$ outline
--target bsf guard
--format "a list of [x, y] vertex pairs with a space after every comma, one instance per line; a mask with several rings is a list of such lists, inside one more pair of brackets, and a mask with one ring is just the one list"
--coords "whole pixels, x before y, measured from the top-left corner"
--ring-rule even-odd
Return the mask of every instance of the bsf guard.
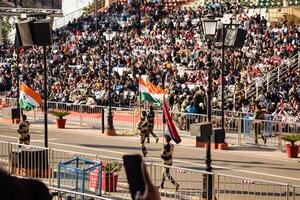
[[145, 145], [145, 141], [148, 130], [147, 114], [146, 111], [142, 111], [142, 114], [141, 119], [138, 124], [138, 129], [140, 132], [140, 141], [143, 155], [144, 155], [145, 158], [147, 154], [147, 151]]
[[154, 125], [154, 120], [155, 114], [153, 108], [152, 104], [151, 106], [150, 104], [150, 108], [148, 113], [147, 114], [148, 128], [148, 132], [146, 138], [147, 136], [147, 143], [150, 143], [150, 134], [156, 139], [156, 143], [158, 143], [159, 138], [155, 135], [153, 131]]
[[[164, 135], [166, 144], [164, 144], [161, 154], [161, 158], [163, 161], [163, 165], [173, 166], [172, 165], [172, 160], [174, 145], [170, 143], [171, 139], [170, 136], [166, 135]], [[175, 181], [171, 175], [170, 174], [169, 167], [164, 167], [162, 173], [161, 182], [161, 186], [162, 190], [164, 188], [164, 184], [166, 177], [168, 178], [175, 187], [175, 191], [178, 191], [178, 189], [180, 185], [177, 183]]]
[[254, 116], [254, 120], [255, 136], [254, 134], [255, 144], [259, 145], [258, 144], [258, 138], [260, 134], [261, 136], [262, 141], [263, 139], [264, 144], [266, 144], [267, 140], [266, 136], [261, 132], [262, 126], [262, 120], [264, 120], [264, 117], [265, 111], [266, 110], [262, 109], [261, 105], [257, 104], [256, 106], [256, 110]]
[[30, 140], [29, 129], [30, 125], [28, 121], [27, 120], [27, 116], [25, 115], [22, 116], [22, 121], [19, 125], [19, 127], [17, 131], [19, 134], [19, 144], [24, 144], [28, 145], [30, 144]]

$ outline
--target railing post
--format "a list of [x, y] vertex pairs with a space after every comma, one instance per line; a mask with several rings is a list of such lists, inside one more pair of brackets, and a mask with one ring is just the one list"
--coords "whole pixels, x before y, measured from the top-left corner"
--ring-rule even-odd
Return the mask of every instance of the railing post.
[[133, 122], [132, 120], [133, 125], [132, 128], [133, 126], [132, 132], [133, 130], [133, 134], [135, 134], [135, 110], [133, 107], [132, 112], [132, 116]]
[[101, 124], [102, 134], [104, 134], [105, 130], [105, 118], [104, 120], [105, 116], [104, 112], [105, 112], [103, 107], [101, 107]]
[[278, 66], [277, 70], [278, 68], [277, 75], [277, 80], [279, 83], [280, 79], [280, 66]]
[[282, 142], [281, 138], [282, 132], [282, 128], [281, 121], [278, 125], [278, 139], [277, 137], [278, 141], [278, 149], [277, 147], [278, 151], [282, 151]]
[[215, 186], [214, 188], [215, 184], [215, 173], [214, 173], [210, 176], [212, 176], [212, 199], [215, 199]]
[[81, 103], [79, 107], [80, 119], [80, 126], [82, 126], [82, 114], [83, 110], [82, 112], [83, 108], [82, 110], [82, 105]]
[[54, 167], [54, 154], [52, 150], [52, 149], [49, 148], [49, 155], [50, 163], [49, 170], [49, 174], [51, 174], [49, 178], [49, 185], [52, 186], [54, 185], [54, 169], [53, 171]]
[[[233, 98], [233, 105], [235, 105], [236, 99], [236, 93], [234, 91]], [[245, 94], [245, 99], [246, 97], [246, 92]]]
[[258, 90], [259, 86], [258, 81], [257, 79], [255, 83], [256, 91], [256, 100], [258, 97], [258, 92], [259, 94]]
[[286, 200], [290, 199], [289, 198], [289, 185], [286, 185]]
[[35, 108], [33, 109], [34, 117], [34, 121], [38, 120], [36, 118], [37, 112], [37, 108]]
[[238, 131], [237, 144], [240, 145], [241, 145], [241, 139], [242, 125], [242, 118], [239, 118], [238, 121]]
[[270, 80], [270, 75], [271, 74], [267, 73], [267, 91], [269, 91], [269, 83], [270, 85], [269, 81], [270, 82], [269, 78]]
[[217, 187], [218, 185], [217, 196], [218, 196], [217, 199], [220, 199], [220, 177], [218, 173], [217, 176]]
[[295, 200], [296, 192], [295, 188], [297, 187], [293, 186], [292, 185], [293, 190], [292, 188], [293, 191], [292, 194], [293, 192], [292, 197], [293, 195], [293, 200]]
[[298, 68], [300, 68], [300, 53], [298, 53]]

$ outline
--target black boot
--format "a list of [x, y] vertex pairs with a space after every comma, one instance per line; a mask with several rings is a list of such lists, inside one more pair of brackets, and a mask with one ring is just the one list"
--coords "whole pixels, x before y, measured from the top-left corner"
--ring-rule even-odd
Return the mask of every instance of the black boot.
[[160, 187], [162, 190], [164, 187], [164, 182], [161, 182]]
[[158, 143], [159, 139], [160, 138], [156, 137], [156, 143]]
[[147, 153], [147, 151], [145, 147], [142, 147], [143, 156], [146, 157]]
[[262, 135], [262, 139], [263, 139], [265, 145], [267, 143], [267, 139], [266, 136]]

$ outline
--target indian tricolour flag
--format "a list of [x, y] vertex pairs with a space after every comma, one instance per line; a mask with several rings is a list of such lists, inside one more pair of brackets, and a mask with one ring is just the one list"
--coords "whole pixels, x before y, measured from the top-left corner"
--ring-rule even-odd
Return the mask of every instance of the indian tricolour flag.
[[26, 110], [31, 110], [35, 107], [39, 107], [41, 105], [42, 101], [42, 100], [39, 94], [33, 90], [28, 86], [26, 84], [22, 83], [22, 84], [20, 87], [20, 100], [19, 98], [20, 107]]
[[146, 81], [141, 78], [139, 80], [139, 93], [141, 101], [145, 101], [145, 100], [153, 103], [160, 106], [161, 104], [162, 106], [163, 98], [165, 93], [164, 90], [156, 86], [152, 83], [148, 81]]

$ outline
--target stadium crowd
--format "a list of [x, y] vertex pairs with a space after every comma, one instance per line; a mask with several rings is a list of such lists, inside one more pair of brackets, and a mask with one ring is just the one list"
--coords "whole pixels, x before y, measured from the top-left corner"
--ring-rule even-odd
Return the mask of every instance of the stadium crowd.
[[[114, 104], [129, 106], [137, 102], [138, 94], [138, 77], [146, 75], [150, 81], [159, 86], [168, 90], [169, 95], [168, 102], [174, 111], [206, 114], [206, 91], [208, 83], [208, 71], [206, 66], [207, 52], [200, 19], [209, 13], [214, 13], [216, 17], [221, 17], [226, 14], [232, 13], [235, 21], [248, 30], [245, 43], [242, 49], [226, 48], [224, 81], [225, 87], [226, 109], [247, 112], [253, 112], [256, 104], [261, 104], [267, 113], [283, 113], [295, 116], [300, 115], [300, 69], [296, 70], [290, 67], [292, 63], [289, 58], [298, 53], [300, 42], [300, 25], [290, 25], [284, 20], [277, 23], [270, 23], [263, 17], [259, 15], [249, 16], [243, 13], [240, 5], [212, 5], [195, 9], [187, 8], [178, 8], [168, 9], [161, 5], [145, 4], [141, 5], [141, 23], [139, 23], [136, 4], [126, 5], [115, 3], [104, 12], [82, 17], [71, 22], [66, 26], [53, 31], [53, 47], [47, 49], [47, 53], [49, 72], [49, 100], [68, 103], [94, 105], [107, 105], [108, 99], [108, 44], [103, 34], [109, 27], [117, 31], [117, 35], [114, 39], [111, 46], [111, 65], [113, 69], [112, 79]], [[43, 70], [42, 51], [37, 47], [20, 49], [20, 65], [21, 79], [41, 94], [43, 89]], [[16, 53], [14, 48], [10, 46], [2, 46], [0, 50], [0, 89], [6, 97], [17, 97], [17, 82]], [[245, 99], [241, 91], [239, 101], [229, 100], [229, 96], [255, 81], [257, 77], [262, 77], [271, 70], [276, 68], [281, 64], [285, 64], [290, 69], [288, 73], [272, 86], [268, 91], [264, 88], [260, 88], [258, 98]], [[220, 66], [221, 58], [219, 50], [215, 49], [213, 53], [213, 102], [220, 102], [221, 75]]]

